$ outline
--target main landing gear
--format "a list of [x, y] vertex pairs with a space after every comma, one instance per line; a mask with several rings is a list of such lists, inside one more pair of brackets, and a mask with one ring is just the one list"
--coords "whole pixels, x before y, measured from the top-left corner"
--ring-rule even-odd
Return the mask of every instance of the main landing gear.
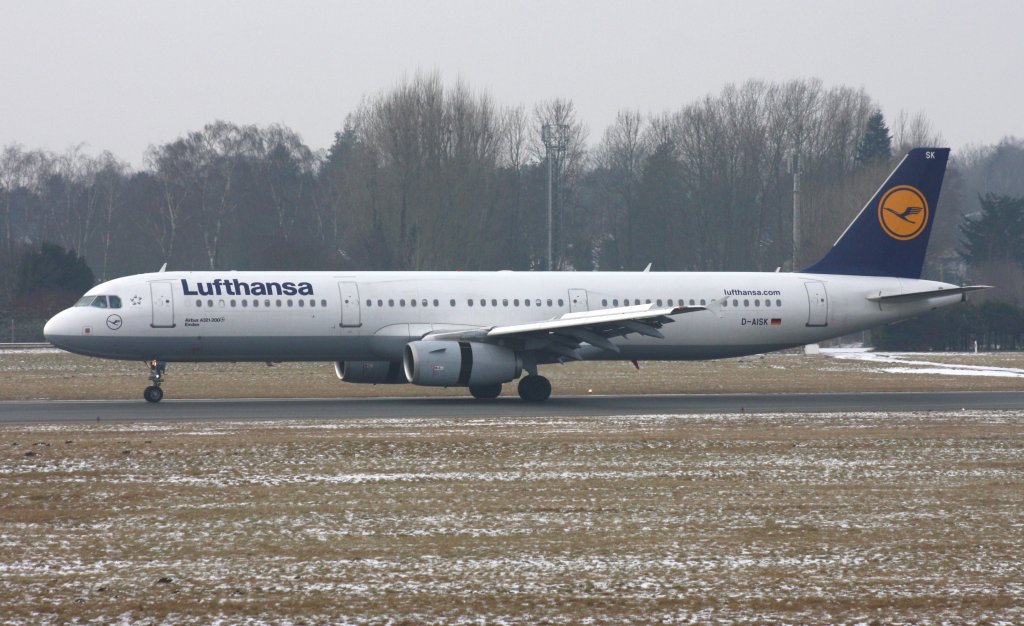
[[518, 386], [518, 391], [519, 395], [524, 401], [531, 402], [541, 402], [546, 400], [550, 397], [552, 389], [550, 381], [545, 377], [538, 375], [527, 375], [520, 380]]
[[489, 400], [497, 398], [500, 394], [502, 389], [502, 383], [494, 383], [496, 384], [476, 385], [469, 385], [469, 391], [473, 397], [480, 400]]
[[[551, 384], [547, 378], [539, 375], [528, 375], [519, 380], [518, 389], [519, 396], [526, 402], [541, 402], [546, 400], [550, 397], [552, 389]], [[473, 397], [480, 400], [489, 400], [497, 398], [502, 392], [502, 383], [481, 385], [469, 385], [469, 391]]]
[[166, 362], [160, 361], [155, 358], [147, 362], [150, 369], [149, 379], [153, 384], [144, 390], [144, 397], [148, 402], [157, 403], [162, 399], [164, 394], [160, 386], [163, 381], [164, 374], [166, 367]]

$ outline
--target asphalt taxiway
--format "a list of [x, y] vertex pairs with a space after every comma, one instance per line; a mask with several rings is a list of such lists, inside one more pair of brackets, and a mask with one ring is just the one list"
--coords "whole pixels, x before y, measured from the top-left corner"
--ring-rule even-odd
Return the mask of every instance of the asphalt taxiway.
[[92, 401], [0, 401], [0, 423], [102, 421], [189, 421], [320, 419], [439, 417], [468, 417], [608, 416], [664, 414], [870, 412], [904, 411], [1024, 410], [1024, 392], [1008, 392], [948, 392], [753, 394], [718, 394], [619, 396], [556, 396], [543, 403], [527, 403], [515, 398], [501, 398], [491, 401], [477, 401], [470, 398], [418, 398], [252, 399], [196, 400], [166, 399], [156, 405], [140, 400]]

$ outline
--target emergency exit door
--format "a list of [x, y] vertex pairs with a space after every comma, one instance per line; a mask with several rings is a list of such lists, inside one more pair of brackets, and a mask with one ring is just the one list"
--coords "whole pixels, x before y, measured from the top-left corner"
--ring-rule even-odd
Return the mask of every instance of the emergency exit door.
[[588, 311], [589, 309], [587, 291], [584, 289], [570, 289], [569, 294], [570, 312]]
[[358, 285], [354, 282], [339, 282], [339, 286], [341, 301], [341, 327], [357, 327], [361, 325], [361, 313], [360, 309]]

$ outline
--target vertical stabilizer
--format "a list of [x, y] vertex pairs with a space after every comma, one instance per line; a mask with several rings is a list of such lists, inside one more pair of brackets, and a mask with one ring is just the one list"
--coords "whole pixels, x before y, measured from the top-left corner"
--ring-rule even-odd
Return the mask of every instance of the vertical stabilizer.
[[801, 271], [806, 273], [920, 278], [941, 187], [949, 154], [949, 148], [915, 148], [908, 153], [829, 251], [820, 261]]

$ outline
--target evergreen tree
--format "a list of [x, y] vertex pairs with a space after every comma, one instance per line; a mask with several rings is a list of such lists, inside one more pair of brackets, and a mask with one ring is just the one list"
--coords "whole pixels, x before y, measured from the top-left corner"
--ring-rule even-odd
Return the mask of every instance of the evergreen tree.
[[83, 293], [93, 286], [95, 281], [93, 272], [82, 257], [72, 250], [67, 250], [56, 244], [44, 242], [38, 252], [31, 252], [23, 256], [18, 273], [18, 295], [25, 296], [35, 292], [56, 290], [72, 292], [78, 294]]
[[1011, 261], [1024, 266], [1024, 197], [1015, 197], [988, 193], [980, 198], [981, 208], [980, 216], [975, 219], [964, 217], [960, 225], [961, 239], [960, 255], [969, 263], [973, 265]]
[[892, 155], [892, 139], [889, 129], [886, 125], [881, 111], [876, 110], [868, 119], [865, 131], [857, 147], [856, 161], [861, 165], [868, 165], [888, 161]]

